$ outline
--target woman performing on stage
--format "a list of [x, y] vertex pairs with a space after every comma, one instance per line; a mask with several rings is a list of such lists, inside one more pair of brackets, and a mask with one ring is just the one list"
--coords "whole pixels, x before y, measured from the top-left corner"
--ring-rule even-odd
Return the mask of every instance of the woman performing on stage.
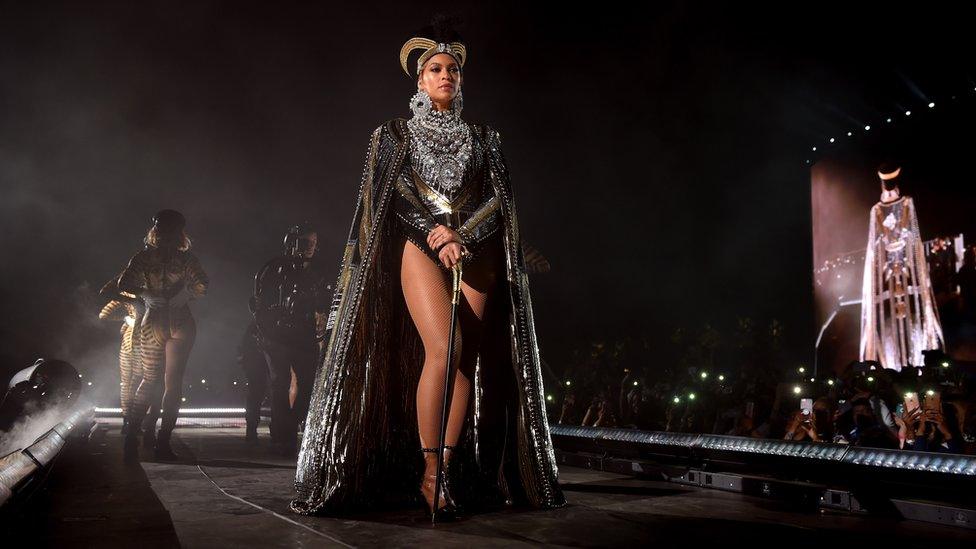
[[99, 320], [116, 321], [122, 321], [120, 329], [121, 341], [119, 355], [120, 377], [120, 402], [123, 413], [123, 425], [122, 430], [123, 436], [128, 430], [127, 420], [132, 416], [130, 412], [135, 385], [142, 376], [141, 350], [136, 326], [141, 320], [141, 301], [133, 295], [120, 292], [117, 285], [117, 279], [112, 279], [104, 285], [100, 291], [100, 296], [111, 299], [103, 307], [99, 314]]
[[462, 504], [469, 509], [518, 504], [547, 509], [564, 505], [549, 432], [531, 302], [512, 188], [498, 133], [489, 126], [462, 121], [462, 69], [468, 53], [458, 34], [438, 24], [404, 43], [400, 63], [409, 76], [408, 56], [418, 49], [416, 93], [411, 100], [412, 118], [390, 120], [374, 130], [327, 327], [324, 361], [317, 376], [298, 464], [293, 510], [302, 514], [335, 513], [359, 507], [424, 500], [425, 511], [436, 520], [453, 518]]
[[126, 422], [128, 427], [124, 445], [126, 460], [137, 460], [139, 428], [151, 402], [159, 401], [153, 396], [162, 391], [162, 422], [155, 446], [155, 458], [172, 460], [177, 458], [170, 447], [170, 435], [176, 423], [181, 402], [182, 378], [196, 334], [196, 326], [188, 304], [190, 300], [202, 297], [206, 293], [209, 281], [196, 256], [189, 252], [190, 240], [184, 231], [185, 217], [175, 210], [162, 210], [153, 217], [153, 225], [145, 239], [146, 247], [132, 258], [120, 277], [118, 284], [120, 291], [136, 295], [145, 302], [146, 311], [138, 328], [143, 370], [142, 380], [134, 394]]

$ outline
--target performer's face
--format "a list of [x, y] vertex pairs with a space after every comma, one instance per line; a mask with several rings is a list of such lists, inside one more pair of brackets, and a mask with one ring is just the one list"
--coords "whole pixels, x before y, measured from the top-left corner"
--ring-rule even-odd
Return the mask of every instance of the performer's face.
[[444, 110], [449, 109], [452, 101], [457, 95], [460, 90], [461, 82], [461, 71], [459, 66], [451, 55], [444, 53], [440, 53], [433, 56], [427, 61], [418, 77], [418, 90], [425, 90], [432, 100], [437, 110]]
[[313, 257], [315, 253], [317, 245], [317, 233], [313, 232], [301, 238], [302, 249], [302, 253], [304, 257], [309, 259]]

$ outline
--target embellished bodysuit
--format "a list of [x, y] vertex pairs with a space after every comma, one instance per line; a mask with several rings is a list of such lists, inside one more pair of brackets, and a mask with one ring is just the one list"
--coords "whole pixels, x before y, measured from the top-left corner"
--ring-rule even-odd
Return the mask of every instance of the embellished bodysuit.
[[405, 137], [409, 142], [409, 153], [405, 158], [395, 183], [396, 190], [393, 205], [402, 233], [442, 269], [447, 270], [441, 262], [436, 251], [430, 249], [426, 242], [428, 233], [439, 224], [446, 225], [459, 233], [462, 245], [475, 257], [498, 237], [500, 224], [499, 199], [495, 193], [489, 170], [485, 169], [485, 141], [484, 126], [460, 121], [456, 114], [448, 112], [461, 129], [453, 133], [458, 142], [456, 154], [440, 154], [426, 144], [438, 138], [438, 132], [425, 132], [419, 127], [425, 117], [416, 116], [406, 124], [411, 135]]
[[[151, 404], [163, 396], [161, 433], [170, 433], [175, 426], [179, 410], [179, 401], [169, 403], [163, 393], [166, 364], [166, 345], [172, 339], [178, 340], [185, 353], [189, 352], [196, 334], [196, 327], [187, 302], [190, 298], [200, 298], [206, 294], [209, 283], [208, 277], [195, 255], [188, 251], [170, 251], [153, 247], [148, 247], [134, 255], [120, 277], [117, 285], [125, 291], [137, 292], [146, 290], [167, 296], [165, 304], [153, 306], [149, 304], [140, 324], [136, 325], [137, 335], [142, 364], [142, 380], [135, 390], [127, 417], [129, 425], [140, 426]], [[185, 299], [174, 299], [181, 293], [189, 297]]]
[[[170, 292], [182, 286], [196, 299], [205, 295], [210, 281], [195, 255], [187, 251], [180, 251], [171, 253], [155, 248], [147, 248], [135, 254], [118, 280], [121, 288], [142, 288], [153, 291]], [[179, 305], [148, 309], [142, 320], [141, 327], [149, 328], [148, 335], [152, 335], [153, 341], [144, 343], [162, 345], [172, 337], [173, 333], [182, 329], [192, 318], [189, 308], [185, 302]]]

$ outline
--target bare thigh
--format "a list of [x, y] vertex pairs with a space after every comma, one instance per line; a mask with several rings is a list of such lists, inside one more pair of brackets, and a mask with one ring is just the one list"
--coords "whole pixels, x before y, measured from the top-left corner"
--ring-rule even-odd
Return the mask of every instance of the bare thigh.
[[189, 317], [181, 322], [178, 328], [172, 330], [172, 337], [165, 342], [165, 352], [166, 362], [165, 369], [165, 384], [168, 390], [181, 386], [183, 374], [196, 337], [196, 326], [193, 318]]
[[[446, 350], [450, 329], [451, 299], [451, 275], [437, 265], [411, 241], [404, 240], [400, 271], [403, 294], [409, 312], [428, 352]], [[459, 330], [463, 335], [462, 348], [471, 352], [477, 352], [485, 312], [489, 299], [497, 284], [501, 268], [499, 260], [500, 256], [496, 248], [492, 248], [469, 264], [464, 266], [461, 285], [462, 298], [459, 304]]]
[[427, 353], [438, 352], [446, 353], [448, 337], [451, 308], [449, 275], [432, 262], [415, 244], [408, 240], [404, 240], [400, 271], [401, 286], [408, 311], [420, 335]]

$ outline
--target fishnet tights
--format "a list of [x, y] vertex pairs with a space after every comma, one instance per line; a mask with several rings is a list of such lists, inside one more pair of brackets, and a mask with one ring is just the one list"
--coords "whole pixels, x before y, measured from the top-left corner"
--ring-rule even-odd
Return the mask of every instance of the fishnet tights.
[[[422, 447], [436, 447], [439, 442], [443, 392], [449, 340], [451, 305], [451, 274], [440, 268], [411, 241], [405, 240], [400, 268], [402, 292], [409, 312], [423, 343], [425, 356], [416, 396], [418, 428]], [[487, 252], [469, 264], [464, 265], [452, 364], [453, 379], [445, 440], [445, 445], [454, 446], [459, 439], [469, 405], [473, 384], [475, 364], [481, 341], [486, 306], [495, 286], [498, 271], [497, 254]], [[436, 453], [424, 453], [428, 474], [433, 474], [436, 462]], [[450, 459], [450, 452], [445, 452], [445, 460]]]

